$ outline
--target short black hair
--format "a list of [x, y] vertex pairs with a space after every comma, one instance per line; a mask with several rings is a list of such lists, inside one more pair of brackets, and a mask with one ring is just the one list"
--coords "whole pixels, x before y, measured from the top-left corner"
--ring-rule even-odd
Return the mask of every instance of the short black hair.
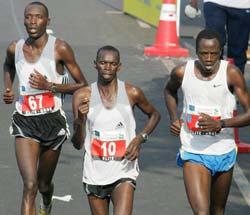
[[37, 5], [41, 6], [45, 9], [46, 17], [49, 17], [49, 12], [48, 8], [44, 3], [36, 1], [29, 3], [26, 7], [26, 8], [31, 5]]
[[220, 48], [221, 50], [222, 46], [222, 43], [220, 34], [216, 31], [217, 30], [206, 28], [208, 29], [205, 29], [199, 32], [199, 33], [196, 38], [196, 53], [198, 50], [199, 44], [202, 38], [203, 39], [214, 39], [218, 40]]
[[116, 53], [117, 54], [118, 62], [120, 62], [120, 53], [118, 49], [110, 45], [106, 45], [98, 49], [96, 56], [96, 60], [97, 62], [100, 56], [100, 52], [105, 51], [111, 51]]

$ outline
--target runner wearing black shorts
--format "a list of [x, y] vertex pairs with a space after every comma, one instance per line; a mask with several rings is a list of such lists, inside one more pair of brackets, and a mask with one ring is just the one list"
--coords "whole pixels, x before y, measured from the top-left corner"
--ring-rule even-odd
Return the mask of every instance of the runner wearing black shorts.
[[[35, 199], [38, 189], [42, 196], [39, 213], [39, 215], [49, 215], [51, 211], [51, 207], [53, 191], [53, 185], [52, 180], [63, 143], [69, 135], [68, 124], [67, 126], [65, 115], [62, 109], [64, 94], [73, 94], [75, 90], [87, 85], [86, 80], [74, 58], [74, 54], [69, 44], [46, 33], [46, 29], [50, 21], [48, 9], [42, 2], [31, 2], [26, 7], [24, 13], [24, 23], [29, 38], [14, 41], [8, 46], [4, 66], [4, 80], [5, 90], [3, 99], [6, 104], [10, 104], [14, 102], [14, 92], [13, 87], [14, 77], [17, 76], [19, 84], [19, 96], [16, 102], [16, 109], [13, 115], [10, 133], [15, 136], [15, 148], [18, 167], [23, 180], [23, 191], [21, 211], [21, 215], [36, 215]], [[76, 83], [68, 83], [65, 68], [66, 68]]]

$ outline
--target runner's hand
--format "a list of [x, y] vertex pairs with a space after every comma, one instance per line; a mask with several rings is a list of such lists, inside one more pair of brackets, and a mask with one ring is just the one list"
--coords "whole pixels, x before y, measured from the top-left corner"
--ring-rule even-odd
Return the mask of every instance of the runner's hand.
[[181, 119], [180, 119], [173, 121], [170, 126], [170, 131], [173, 135], [178, 136], [179, 136], [182, 124], [183, 123]]
[[3, 101], [7, 104], [11, 104], [14, 100], [14, 94], [13, 90], [12, 90], [8, 88], [7, 87], [3, 95]]
[[84, 97], [78, 108], [78, 118], [83, 120], [85, 116], [86, 116], [89, 111], [89, 99], [85, 97], [85, 99]]
[[38, 72], [35, 68], [34, 71], [34, 72], [30, 74], [29, 79], [30, 86], [35, 89], [44, 90], [50, 90], [51, 84], [47, 79], [47, 77]]
[[201, 131], [208, 132], [220, 132], [221, 128], [221, 122], [219, 120], [215, 120], [210, 116], [209, 115], [204, 113], [200, 113], [200, 118], [198, 120], [198, 125], [201, 130]]
[[137, 158], [138, 158], [140, 151], [142, 140], [141, 136], [139, 135], [137, 135], [130, 143], [125, 153], [125, 158], [128, 160], [132, 161], [136, 159]]

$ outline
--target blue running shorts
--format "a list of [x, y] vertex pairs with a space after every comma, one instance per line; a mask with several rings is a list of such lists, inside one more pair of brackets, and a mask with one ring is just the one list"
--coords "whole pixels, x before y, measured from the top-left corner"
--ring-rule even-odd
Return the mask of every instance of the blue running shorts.
[[177, 154], [177, 156], [176, 161], [178, 166], [183, 167], [183, 166], [186, 160], [187, 161], [203, 165], [204, 166], [208, 169], [209, 169], [213, 177], [217, 172], [224, 172], [230, 170], [234, 165], [236, 161], [237, 153], [236, 149], [233, 150], [228, 153], [220, 155], [212, 155], [200, 154], [196, 154], [184, 151], [185, 150], [180, 149], [180, 150]]

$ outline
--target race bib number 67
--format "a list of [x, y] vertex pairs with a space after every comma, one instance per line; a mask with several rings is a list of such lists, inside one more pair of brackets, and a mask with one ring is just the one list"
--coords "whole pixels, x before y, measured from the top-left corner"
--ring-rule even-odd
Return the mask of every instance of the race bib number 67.
[[48, 92], [48, 93], [39, 94], [31, 95], [26, 95], [22, 97], [21, 104], [22, 112], [25, 113], [38, 113], [45, 112], [43, 113], [50, 112], [54, 109], [55, 104], [54, 100], [54, 96], [52, 93]]

